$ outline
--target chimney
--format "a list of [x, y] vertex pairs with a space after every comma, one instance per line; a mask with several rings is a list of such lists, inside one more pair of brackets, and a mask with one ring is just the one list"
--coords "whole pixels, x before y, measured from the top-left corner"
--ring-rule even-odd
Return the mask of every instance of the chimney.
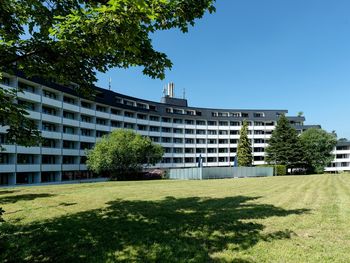
[[174, 84], [175, 83], [171, 82], [168, 84], [168, 96], [171, 98], [175, 97], [174, 96]]

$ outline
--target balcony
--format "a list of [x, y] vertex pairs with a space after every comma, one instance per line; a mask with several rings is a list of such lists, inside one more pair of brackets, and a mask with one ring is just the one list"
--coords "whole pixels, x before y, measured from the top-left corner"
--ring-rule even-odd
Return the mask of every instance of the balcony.
[[87, 115], [95, 116], [95, 110], [87, 108], [81, 107], [80, 108], [80, 112]]
[[31, 147], [17, 146], [17, 153], [24, 154], [40, 154], [40, 147]]
[[79, 171], [79, 164], [63, 164], [62, 167], [62, 171]]
[[62, 122], [64, 125], [68, 125], [72, 126], [79, 127], [79, 121], [71, 119], [65, 118], [64, 119], [63, 117]]
[[61, 148], [49, 148], [43, 147], [42, 150], [42, 154], [53, 155], [61, 155]]
[[62, 134], [60, 132], [46, 131], [42, 131], [42, 137], [56, 139], [61, 139]]
[[62, 136], [63, 139], [65, 140], [78, 141], [79, 139], [79, 135], [73, 134], [63, 133]]
[[72, 111], [76, 112], [80, 112], [79, 110], [79, 106], [72, 104], [64, 102], [63, 103], [63, 109]]
[[42, 163], [41, 170], [46, 172], [47, 171], [61, 171], [61, 165], [59, 164], [43, 164]]
[[44, 104], [58, 108], [62, 108], [62, 101], [54, 99], [48, 97], [42, 96], [42, 103]]
[[29, 115], [28, 117], [32, 119], [39, 120], [41, 119], [41, 113], [39, 112], [28, 110], [26, 111], [30, 114]]
[[53, 115], [42, 113], [42, 120], [45, 121], [57, 123], [61, 123], [61, 120], [62, 118], [58, 116], [54, 115]]
[[5, 145], [1, 145], [4, 149], [5, 147], [5, 150], [1, 152], [6, 153], [15, 153], [16, 151], [16, 147], [15, 145], [11, 145], [3, 144]]
[[1, 169], [1, 173], [14, 173], [15, 171], [15, 164], [0, 164]]
[[25, 91], [23, 92], [18, 92], [18, 98], [26, 99], [27, 100], [36, 102], [40, 102], [41, 100], [41, 95]]
[[62, 149], [62, 154], [65, 155], [75, 156], [79, 156], [80, 152], [80, 150], [76, 149]]
[[81, 120], [80, 125], [81, 128], [91, 129], [95, 129], [95, 124], [94, 123], [82, 122]]
[[96, 130], [106, 131], [109, 132], [110, 130], [110, 126], [96, 124]]
[[39, 172], [40, 170], [40, 164], [17, 164], [17, 172]]
[[109, 119], [110, 118], [110, 114], [106, 112], [96, 111], [95, 113], [96, 117], [101, 117], [102, 118]]

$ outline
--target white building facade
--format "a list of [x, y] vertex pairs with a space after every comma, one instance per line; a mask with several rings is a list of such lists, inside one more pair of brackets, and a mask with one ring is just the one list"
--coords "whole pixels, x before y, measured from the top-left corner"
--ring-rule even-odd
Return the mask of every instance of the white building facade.
[[335, 157], [334, 161], [324, 170], [327, 172], [337, 173], [342, 172], [350, 172], [350, 141], [339, 141], [333, 152], [333, 153]]
[[[233, 164], [237, 149], [239, 134], [243, 120], [247, 120], [249, 124], [249, 138], [252, 142], [254, 165], [264, 164], [265, 149], [278, 119], [281, 114], [287, 114], [287, 110], [256, 110], [214, 109], [189, 107], [185, 99], [173, 98], [173, 84], [160, 102], [149, 101], [124, 95], [96, 87], [96, 94], [92, 99], [82, 98], [71, 88], [44, 82], [35, 79], [29, 80], [23, 77], [5, 75], [0, 86], [5, 89], [15, 89], [19, 88], [24, 92], [18, 92], [19, 103], [24, 103], [27, 107], [29, 117], [35, 121], [41, 131], [45, 142], [39, 147], [24, 147], [7, 143], [6, 134], [6, 127], [0, 127], [0, 143], [6, 150], [0, 154], [0, 185], [8, 185], [66, 181], [71, 180], [93, 178], [93, 174], [87, 171], [85, 153], [87, 149], [91, 149], [99, 138], [115, 129], [131, 129], [142, 135], [150, 137], [153, 141], [162, 145], [165, 151], [163, 161], [156, 166], [162, 168], [195, 167], [201, 155], [204, 166], [229, 166]], [[305, 117], [288, 117], [291, 123], [301, 132], [309, 127], [304, 125]]]

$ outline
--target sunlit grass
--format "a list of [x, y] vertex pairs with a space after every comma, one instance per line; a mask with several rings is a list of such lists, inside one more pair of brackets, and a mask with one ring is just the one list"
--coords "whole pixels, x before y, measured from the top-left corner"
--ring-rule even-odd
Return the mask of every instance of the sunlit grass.
[[347, 250], [350, 246], [350, 174], [326, 175], [199, 181], [159, 181], [113, 182], [73, 185], [59, 185], [0, 189], [0, 205], [6, 211], [4, 217], [6, 223], [1, 226], [0, 247], [0, 262], [187, 262], [350, 262], [350, 254]]

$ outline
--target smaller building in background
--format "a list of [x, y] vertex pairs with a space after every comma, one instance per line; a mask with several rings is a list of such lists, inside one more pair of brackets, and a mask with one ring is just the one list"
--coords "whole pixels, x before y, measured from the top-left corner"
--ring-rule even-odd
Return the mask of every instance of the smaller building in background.
[[350, 172], [350, 141], [338, 141], [337, 145], [334, 150], [333, 153], [335, 157], [331, 164], [324, 170], [327, 172], [337, 173], [340, 172]]

